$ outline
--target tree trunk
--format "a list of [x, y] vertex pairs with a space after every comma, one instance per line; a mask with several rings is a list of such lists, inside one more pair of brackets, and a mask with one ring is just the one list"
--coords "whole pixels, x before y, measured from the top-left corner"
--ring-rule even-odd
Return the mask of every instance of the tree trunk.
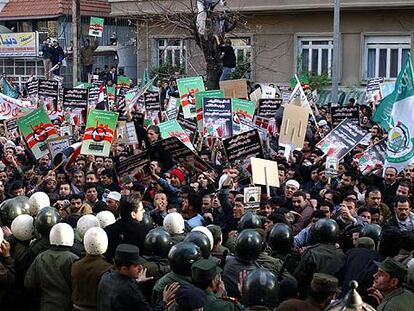
[[207, 38], [202, 37], [196, 34], [197, 38], [196, 42], [202, 51], [206, 62], [206, 87], [208, 90], [219, 89], [219, 79], [222, 71], [221, 56], [220, 50], [219, 50], [213, 33], [209, 33]]

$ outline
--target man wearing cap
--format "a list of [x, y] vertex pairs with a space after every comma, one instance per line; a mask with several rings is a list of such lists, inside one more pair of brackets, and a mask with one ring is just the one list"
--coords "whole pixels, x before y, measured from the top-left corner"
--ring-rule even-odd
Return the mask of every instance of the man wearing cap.
[[295, 180], [291, 179], [286, 182], [284, 191], [285, 207], [289, 209], [289, 210], [293, 210], [293, 206], [292, 202], [293, 194], [300, 189], [300, 183]]
[[138, 247], [128, 244], [121, 244], [116, 248], [115, 257], [115, 263], [116, 271], [109, 271], [103, 274], [98, 286], [97, 301], [97, 311], [110, 311], [115, 310], [119, 311], [124, 310], [138, 310], [143, 311], [152, 309], [145, 299], [138, 285], [139, 280], [144, 280], [146, 271], [143, 268], [144, 259], [140, 255]]
[[392, 311], [390, 310], [406, 311], [413, 310], [414, 304], [414, 293], [402, 287], [402, 283], [404, 282], [407, 272], [406, 267], [402, 264], [389, 257], [388, 257], [382, 262], [375, 261], [375, 263], [378, 267], [378, 271], [374, 275], [373, 287], [368, 289], [369, 296], [373, 297], [379, 304], [377, 311]]
[[290, 299], [280, 304], [276, 310], [279, 311], [321, 311], [325, 309], [335, 297], [338, 286], [338, 280], [334, 277], [332, 275], [320, 273], [315, 273], [311, 282], [309, 296], [306, 300], [294, 299]]
[[192, 278], [193, 284], [205, 291], [207, 297], [207, 301], [204, 307], [204, 311], [211, 311], [220, 310], [225, 311], [242, 310], [242, 306], [235, 301], [228, 300], [224, 299], [226, 293], [223, 282], [220, 275], [222, 268], [218, 267], [216, 263], [211, 260], [205, 259], [200, 259], [192, 265], [191, 269], [192, 273]]
[[106, 204], [108, 208], [108, 210], [112, 212], [116, 217], [119, 216], [119, 207], [121, 198], [121, 194], [120, 193], [115, 191], [110, 191], [106, 199]]
[[194, 311], [206, 311], [205, 306], [207, 302], [207, 297], [204, 291], [193, 285], [189, 284], [181, 284], [175, 295], [175, 302], [166, 310], [171, 311], [185, 311], [189, 310]]

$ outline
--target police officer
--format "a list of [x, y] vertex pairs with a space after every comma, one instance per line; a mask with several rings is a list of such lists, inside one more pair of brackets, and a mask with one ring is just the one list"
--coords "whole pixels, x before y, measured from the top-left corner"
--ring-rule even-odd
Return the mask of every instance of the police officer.
[[50, 310], [72, 311], [71, 292], [71, 267], [73, 262], [79, 258], [69, 250], [73, 246], [74, 236], [73, 230], [68, 224], [62, 223], [58, 223], [50, 230], [50, 240], [51, 248], [45, 251], [37, 256], [27, 272], [24, 283], [25, 287], [30, 289], [35, 288], [40, 288], [42, 292], [41, 296], [40, 309], [45, 311]]
[[203, 258], [207, 259], [210, 257], [212, 246], [210, 241], [208, 237], [203, 233], [199, 231], [192, 231], [185, 236], [184, 242], [191, 242], [195, 244], [200, 248], [201, 252]]
[[245, 310], [253, 311], [254, 310], [269, 311], [274, 309], [278, 304], [278, 297], [279, 287], [276, 275], [275, 275], [266, 268], [261, 268], [249, 273], [243, 281], [242, 286], [242, 295], [243, 303], [246, 308]]
[[199, 247], [195, 244], [191, 242], [180, 242], [172, 247], [168, 255], [168, 260], [170, 265], [171, 271], [159, 279], [156, 283], [153, 289], [152, 302], [157, 305], [161, 300], [163, 291], [167, 286], [175, 282], [182, 284], [191, 284], [191, 267], [193, 263], [201, 258], [201, 251]]
[[308, 248], [304, 253], [301, 259], [300, 263], [295, 272], [296, 273], [296, 277], [300, 285], [300, 291], [303, 298], [307, 297], [310, 284], [314, 273], [322, 273], [334, 275], [340, 271], [344, 265], [345, 261], [345, 256], [341, 249], [336, 248], [335, 243], [337, 240], [339, 232], [339, 228], [336, 222], [330, 219], [325, 218], [317, 221], [314, 228], [315, 238], [319, 243]]
[[260, 268], [256, 261], [263, 248], [264, 241], [261, 235], [253, 229], [245, 229], [237, 236], [236, 243], [236, 249], [235, 256], [228, 256], [224, 268], [223, 279], [228, 295], [235, 298], [240, 298], [240, 294], [238, 290], [239, 275], [243, 270], [250, 271]]
[[43, 192], [35, 192], [30, 196], [29, 201], [29, 211], [31, 216], [35, 217], [41, 209], [46, 208], [44, 207], [50, 206], [50, 200], [47, 194]]
[[378, 266], [378, 270], [374, 275], [373, 287], [368, 290], [369, 295], [375, 299], [379, 304], [376, 311], [392, 311], [390, 310], [407, 311], [412, 310], [414, 302], [414, 293], [402, 287], [402, 283], [404, 282], [407, 272], [407, 268], [402, 264], [389, 257], [387, 257], [383, 262], [374, 262]]
[[2, 203], [0, 207], [0, 212], [2, 225], [7, 227], [10, 228], [12, 221], [18, 216], [22, 214], [29, 214], [29, 199], [26, 197], [22, 196], [20, 197], [15, 197], [7, 200]]
[[185, 237], [184, 230], [185, 232], [185, 223], [184, 219], [181, 214], [180, 214], [176, 212], [172, 212], [174, 213], [170, 213], [164, 218], [163, 225], [164, 229], [171, 235], [172, 241], [176, 244], [183, 241]]
[[89, 229], [95, 227], [100, 227], [100, 223], [98, 218], [95, 216], [90, 214], [86, 214], [79, 218], [76, 224], [74, 244], [72, 248], [72, 252], [76, 254], [76, 255], [80, 257], [84, 257], [86, 254], [83, 241], [84, 236]]
[[223, 239], [222, 231], [220, 226], [216, 225], [208, 225], [207, 228], [212, 234], [213, 238], [213, 247], [211, 252], [211, 256], [217, 258], [220, 262], [220, 266], [223, 261], [227, 255], [229, 251], [227, 248], [222, 245]]
[[99, 281], [104, 272], [110, 271], [112, 265], [106, 261], [103, 255], [105, 253], [108, 246], [108, 238], [106, 233], [103, 229], [96, 227], [92, 227], [83, 235], [83, 244], [86, 252], [86, 256], [72, 265], [71, 275], [72, 281], [72, 300], [74, 310], [83, 310], [86, 308], [96, 309], [97, 305], [97, 292]]
[[207, 302], [204, 307], [204, 311], [213, 311], [218, 310], [227, 311], [242, 310], [242, 306], [234, 300], [226, 299], [226, 293], [223, 282], [220, 274], [222, 270], [216, 263], [211, 260], [205, 259], [201, 259], [194, 263], [191, 268], [191, 274], [193, 284], [205, 291], [207, 296]]
[[42, 209], [38, 214], [35, 219], [35, 231], [37, 238], [35, 242], [31, 246], [32, 251], [35, 257], [36, 256], [50, 248], [49, 235], [50, 231], [53, 226], [61, 221], [61, 217], [57, 209], [49, 206]]

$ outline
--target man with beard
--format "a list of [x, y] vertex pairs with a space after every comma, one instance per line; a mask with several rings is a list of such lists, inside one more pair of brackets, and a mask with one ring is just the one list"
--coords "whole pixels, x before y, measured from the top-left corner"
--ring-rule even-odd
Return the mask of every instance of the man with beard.
[[400, 231], [414, 231], [414, 216], [411, 212], [411, 203], [407, 197], [400, 196], [396, 198], [395, 205], [394, 209], [395, 215], [385, 223], [385, 227], [393, 226], [399, 228]]
[[363, 207], [369, 208], [367, 209], [374, 208], [378, 208], [380, 211], [380, 217], [381, 215], [380, 223], [384, 222], [391, 217], [391, 213], [390, 210], [386, 204], [382, 203], [382, 195], [379, 189], [377, 188], [368, 188], [366, 192], [365, 197], [366, 205]]
[[346, 171], [342, 174], [340, 182], [338, 185], [338, 190], [339, 190], [343, 193], [348, 193], [354, 191], [355, 191], [356, 176], [353, 172], [349, 171]]
[[78, 169], [74, 171], [72, 175], [72, 182], [71, 184], [72, 192], [76, 194], [82, 192], [85, 181], [85, 175], [83, 171]]

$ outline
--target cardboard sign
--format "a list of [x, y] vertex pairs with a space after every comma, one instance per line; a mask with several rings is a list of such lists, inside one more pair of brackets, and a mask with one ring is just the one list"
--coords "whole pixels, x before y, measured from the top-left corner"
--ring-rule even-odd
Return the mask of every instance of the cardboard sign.
[[341, 106], [331, 107], [332, 126], [335, 127], [343, 121], [343, 120], [348, 118], [351, 122], [357, 125], [361, 124], [360, 123], [360, 112], [358, 104], [354, 107], [345, 107]]
[[57, 154], [61, 152], [65, 149], [71, 145], [69, 138], [65, 137], [67, 138], [58, 138], [50, 139], [47, 141], [49, 150], [50, 152], [51, 159], [54, 159]]
[[191, 77], [189, 78], [183, 78], [177, 80], [177, 86], [178, 88], [184, 115], [184, 118], [196, 118], [196, 101], [195, 94], [205, 90], [204, 83], [202, 77]]
[[89, 35], [91, 36], [98, 37], [102, 37], [103, 30], [104, 26], [104, 19], [102, 18], [96, 17], [92, 17], [90, 18]]
[[221, 81], [219, 82], [221, 91], [222, 90], [224, 90], [224, 96], [230, 98], [248, 99], [247, 85], [247, 81], [244, 79], [240, 79], [238, 80], [231, 80]]
[[48, 139], [55, 138], [59, 137], [57, 131], [51, 122], [46, 112], [42, 107], [26, 115], [19, 118], [17, 122], [19, 129], [23, 136], [29, 148], [33, 153], [37, 160], [38, 159], [45, 155], [49, 153], [47, 142]]
[[274, 99], [276, 96], [276, 88], [273, 87], [269, 85], [262, 84], [261, 86], [262, 94], [261, 98], [264, 99]]
[[290, 145], [295, 146], [296, 149], [301, 150], [303, 146], [309, 117], [309, 112], [308, 108], [298, 106], [289, 104], [284, 106], [284, 110], [281, 129], [280, 130], [279, 144], [284, 145]]
[[227, 157], [229, 162], [234, 164], [237, 161], [250, 159], [248, 158], [252, 157], [259, 157], [263, 158], [263, 152], [258, 131], [254, 129], [234, 136], [223, 140], [223, 146]]
[[224, 91], [222, 90], [211, 90], [209, 91], [205, 91], [199, 92], [195, 94], [196, 106], [196, 110], [197, 128], [199, 132], [203, 132], [203, 99], [208, 97], [209, 98], [224, 98]]
[[233, 132], [232, 123], [232, 102], [230, 98], [203, 98], [203, 110], [204, 136], [209, 136], [221, 138], [228, 137], [232, 136]]
[[268, 118], [275, 118], [277, 109], [279, 108], [282, 103], [282, 99], [277, 98], [279, 99], [261, 99], [259, 100], [258, 109], [257, 115], [261, 117]]
[[127, 134], [126, 125], [126, 121], [119, 121], [117, 122], [116, 133], [116, 141], [114, 141], [118, 144], [125, 144], [127, 141]]
[[277, 162], [273, 161], [256, 158], [251, 158], [252, 174], [253, 182], [254, 184], [270, 186], [275, 187], [279, 187], [278, 165]]
[[354, 124], [349, 120], [345, 119], [332, 131], [315, 146], [325, 154], [334, 157], [340, 160], [358, 144], [364, 138], [367, 133], [367, 131], [363, 129], [359, 126]]
[[59, 82], [54, 80], [47, 80], [39, 79], [38, 82], [38, 95], [39, 105], [44, 107], [47, 113], [48, 112], [57, 111], [57, 106], [59, 94]]
[[118, 118], [118, 113], [110, 111], [100, 110], [95, 109], [90, 111], [87, 121], [85, 132], [83, 138], [81, 150], [81, 154], [92, 155], [107, 157], [109, 156], [110, 151]]
[[325, 173], [327, 177], [333, 177], [337, 176], [339, 163], [338, 159], [334, 157], [329, 156], [326, 158], [325, 169]]
[[262, 97], [262, 92], [260, 88], [257, 88], [256, 90], [249, 95], [250, 100], [256, 102], [258, 102]]
[[145, 176], [149, 174], [149, 165], [150, 163], [148, 149], [137, 154], [130, 156], [124, 160], [119, 163], [116, 169], [119, 176], [127, 175], [131, 176], [135, 176], [138, 181]]
[[259, 206], [260, 202], [261, 194], [261, 188], [259, 187], [248, 187], [244, 188], [244, 203], [249, 205], [258, 206]]

